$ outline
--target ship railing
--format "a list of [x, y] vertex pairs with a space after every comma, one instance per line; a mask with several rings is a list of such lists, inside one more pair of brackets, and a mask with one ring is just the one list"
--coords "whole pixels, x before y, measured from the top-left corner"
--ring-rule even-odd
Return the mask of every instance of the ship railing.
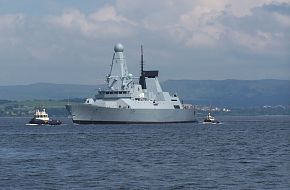
[[128, 94], [131, 92], [129, 91], [115, 91], [109, 90], [107, 91], [99, 91], [99, 94]]
[[109, 90], [111, 91], [99, 91], [99, 93], [95, 95], [95, 98], [98, 99], [103, 99], [101, 98], [105, 99], [124, 98], [131, 98], [131, 94], [130, 91], [113, 91]]

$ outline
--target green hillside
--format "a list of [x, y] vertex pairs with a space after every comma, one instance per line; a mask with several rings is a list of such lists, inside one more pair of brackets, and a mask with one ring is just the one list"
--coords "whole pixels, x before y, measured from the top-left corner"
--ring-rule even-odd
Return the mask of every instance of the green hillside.
[[[249, 107], [267, 105], [290, 105], [290, 80], [169, 80], [162, 83], [163, 90], [171, 92], [171, 94], [176, 93], [185, 101], [195, 104], [228, 106], [233, 107], [235, 106], [240, 107]], [[15, 100], [19, 101], [30, 100], [65, 100], [78, 98], [83, 99], [87, 97], [93, 97], [101, 86], [95, 85], [80, 85], [62, 84], [36, 83], [38, 84], [10, 86], [0, 86], [0, 100]]]
[[246, 107], [250, 106], [271, 105], [290, 105], [290, 81], [286, 80], [171, 80], [163, 83], [163, 89], [177, 94], [185, 100], [189, 101], [196, 104], [206, 104], [230, 106]]

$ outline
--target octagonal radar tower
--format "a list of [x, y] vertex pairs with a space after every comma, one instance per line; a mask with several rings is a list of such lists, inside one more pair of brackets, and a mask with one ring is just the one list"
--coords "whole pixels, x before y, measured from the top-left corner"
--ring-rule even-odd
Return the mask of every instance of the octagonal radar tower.
[[110, 72], [107, 76], [107, 81], [110, 89], [119, 90], [124, 90], [128, 88], [128, 84], [131, 83], [132, 79], [129, 75], [125, 57], [124, 52], [124, 46], [120, 43], [119, 43], [114, 46], [114, 53], [111, 66]]

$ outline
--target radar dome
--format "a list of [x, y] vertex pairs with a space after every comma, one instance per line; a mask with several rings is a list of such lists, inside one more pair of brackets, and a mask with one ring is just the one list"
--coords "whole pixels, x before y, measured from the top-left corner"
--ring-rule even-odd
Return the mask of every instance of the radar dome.
[[132, 79], [133, 78], [133, 74], [129, 73], [127, 76], [128, 79]]
[[124, 50], [124, 48], [122, 44], [119, 43], [115, 45], [114, 50], [116, 52], [123, 52]]

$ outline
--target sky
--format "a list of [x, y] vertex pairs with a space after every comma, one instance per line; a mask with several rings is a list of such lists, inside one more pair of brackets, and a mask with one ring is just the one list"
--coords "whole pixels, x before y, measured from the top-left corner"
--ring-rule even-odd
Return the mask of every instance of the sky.
[[159, 69], [161, 81], [170, 79], [181, 80], [185, 79], [194, 80], [212, 80], [235, 79], [246, 80], [269, 79], [290, 79], [290, 0], [222, 0], [216, 1], [208, 0], [80, 0], [0, 0], [0, 85], [33, 84], [31, 83], [45, 82], [63, 84], [101, 84], [109, 70], [115, 44], [120, 43], [124, 44], [129, 72], [135, 76], [139, 76], [140, 71], [140, 45], [143, 44], [144, 49], [145, 69]]

